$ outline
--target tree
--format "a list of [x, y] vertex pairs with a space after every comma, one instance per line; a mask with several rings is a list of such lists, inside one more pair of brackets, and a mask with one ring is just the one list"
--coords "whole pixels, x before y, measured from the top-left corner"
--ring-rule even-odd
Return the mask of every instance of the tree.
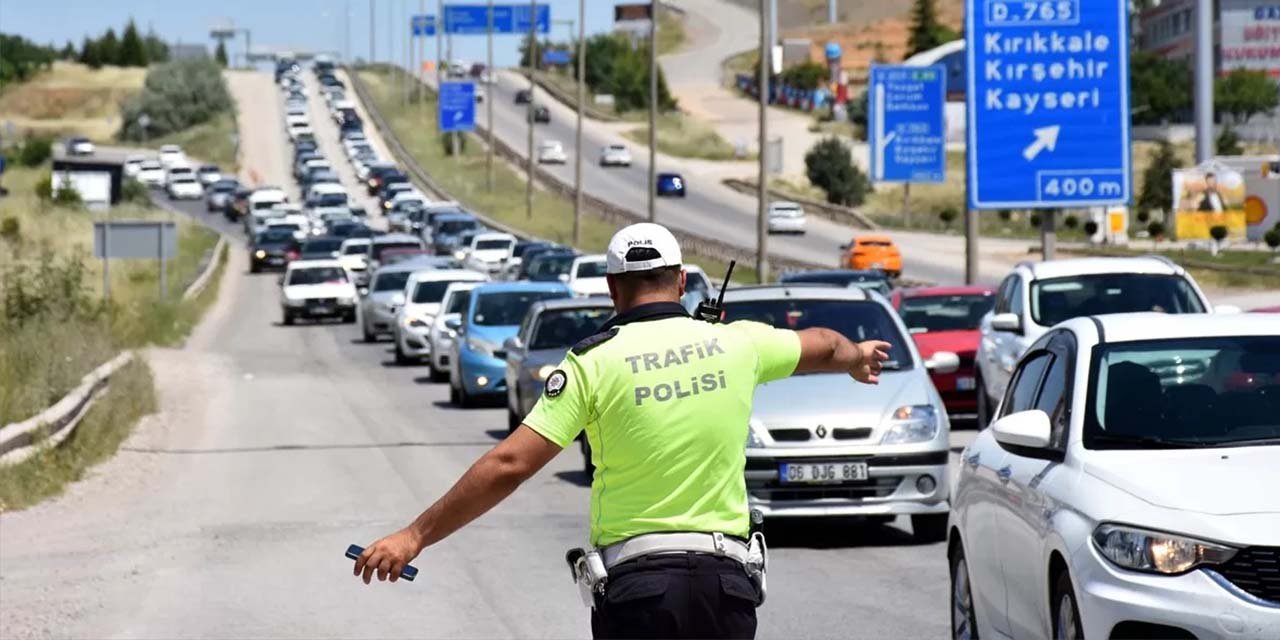
[[1270, 229], [1264, 235], [1264, 241], [1268, 247], [1275, 251], [1280, 248], [1280, 230], [1274, 229]]
[[119, 135], [122, 140], [140, 140], [144, 136], [138, 121], [139, 114], [146, 113], [151, 120], [146, 132], [153, 136], [161, 136], [199, 124], [231, 109], [233, 105], [219, 66], [210, 59], [181, 60], [154, 66], [147, 73], [143, 90], [122, 105], [121, 114], [122, 128]]
[[1216, 141], [1216, 149], [1218, 155], [1242, 155], [1244, 151], [1240, 144], [1240, 139], [1233, 126], [1229, 123], [1223, 125], [1223, 129]]
[[119, 65], [121, 49], [119, 40], [113, 28], [108, 28], [104, 35], [98, 40], [97, 45], [99, 54], [102, 64], [107, 65]]
[[170, 54], [168, 45], [156, 35], [153, 30], [149, 30], [147, 35], [144, 39], [144, 45], [147, 55], [147, 59], [149, 63], [160, 63], [168, 61]]
[[938, 21], [935, 0], [915, 0], [911, 12], [911, 25], [908, 43], [908, 57], [915, 54], [932, 49], [946, 42], [956, 39], [959, 35]]
[[1272, 113], [1280, 103], [1280, 86], [1263, 71], [1259, 70], [1236, 69], [1216, 79], [1214, 91], [1215, 105], [1219, 113], [1230, 115], [1234, 122], [1245, 122], [1255, 114]]
[[225, 68], [228, 66], [228, 60], [224, 40], [219, 39], [215, 52], [215, 60], [220, 67]]
[[1140, 211], [1149, 211], [1157, 209], [1167, 213], [1172, 210], [1172, 171], [1178, 167], [1178, 162], [1173, 147], [1167, 142], [1162, 142], [1152, 153], [1150, 164], [1143, 173], [1143, 186], [1137, 202]]
[[871, 188], [870, 180], [852, 163], [851, 150], [843, 141], [836, 137], [827, 137], [816, 144], [805, 154], [806, 174], [810, 182], [825, 191], [828, 202], [848, 206], [861, 205]]
[[97, 69], [101, 67], [103, 63], [97, 42], [91, 38], [85, 37], [81, 49], [78, 61], [83, 64], [93, 69]]
[[1210, 228], [1210, 235], [1219, 247], [1226, 238], [1228, 234], [1228, 228], [1224, 225], [1215, 225]]
[[949, 230], [951, 224], [958, 216], [958, 211], [953, 205], [947, 205], [939, 211], [938, 217], [943, 224], [945, 229]]
[[826, 82], [829, 74], [828, 66], [809, 60], [786, 68], [780, 75], [781, 82], [792, 87], [803, 90], [812, 90], [816, 89]]
[[[649, 103], [649, 70], [647, 47], [643, 42], [637, 47], [624, 35], [616, 33], [598, 35], [588, 39], [585, 45], [586, 55], [585, 82], [593, 93], [614, 95], [615, 109], [620, 112], [647, 108]], [[674, 110], [678, 106], [669, 91], [660, 67], [657, 81], [659, 109]]]
[[66, 44], [59, 54], [59, 58], [63, 60], [70, 61], [76, 60], [77, 52], [73, 43], [69, 39]]
[[0, 86], [23, 81], [44, 68], [48, 68], [57, 56], [57, 52], [50, 47], [38, 45], [20, 36], [0, 33]]
[[1176, 119], [1185, 114], [1191, 109], [1191, 73], [1189, 65], [1165, 60], [1149, 52], [1134, 51], [1130, 59], [1131, 109], [1134, 124], [1159, 124], [1164, 121]]
[[139, 67], [146, 66], [148, 62], [146, 46], [141, 37], [132, 18], [130, 18], [123, 32], [121, 39], [119, 57], [119, 64], [123, 66], [134, 66]]

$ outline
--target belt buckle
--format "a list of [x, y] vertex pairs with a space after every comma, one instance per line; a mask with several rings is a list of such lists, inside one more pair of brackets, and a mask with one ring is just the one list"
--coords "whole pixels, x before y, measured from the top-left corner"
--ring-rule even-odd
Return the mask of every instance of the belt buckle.
[[724, 538], [724, 534], [719, 532], [712, 532], [713, 545], [715, 552], [715, 556], [722, 557], [726, 555], [726, 548]]

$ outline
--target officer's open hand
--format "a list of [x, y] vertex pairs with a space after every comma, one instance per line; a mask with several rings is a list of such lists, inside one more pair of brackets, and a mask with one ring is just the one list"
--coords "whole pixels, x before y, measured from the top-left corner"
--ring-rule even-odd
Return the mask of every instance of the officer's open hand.
[[368, 585], [376, 569], [379, 581], [386, 581], [389, 577], [392, 582], [398, 581], [404, 568], [420, 553], [423, 547], [418, 536], [413, 530], [406, 528], [380, 539], [365, 549], [355, 563], [353, 575], [359, 576], [363, 575], [363, 581]]
[[870, 384], [878, 384], [879, 376], [883, 367], [883, 363], [889, 359], [890, 344], [883, 341], [871, 340], [854, 344], [859, 352], [859, 357], [849, 370], [851, 377], [860, 382]]

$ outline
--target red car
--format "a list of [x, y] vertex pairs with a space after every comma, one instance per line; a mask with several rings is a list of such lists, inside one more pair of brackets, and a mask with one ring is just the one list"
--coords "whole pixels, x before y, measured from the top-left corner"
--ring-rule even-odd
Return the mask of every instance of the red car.
[[930, 373], [931, 378], [942, 398], [949, 414], [977, 414], [974, 360], [980, 338], [979, 326], [982, 318], [994, 305], [994, 292], [990, 288], [973, 286], [954, 287], [926, 287], [894, 290], [892, 303], [912, 335], [923, 358], [927, 359], [937, 352], [954, 352], [959, 356], [960, 368], [953, 373]]

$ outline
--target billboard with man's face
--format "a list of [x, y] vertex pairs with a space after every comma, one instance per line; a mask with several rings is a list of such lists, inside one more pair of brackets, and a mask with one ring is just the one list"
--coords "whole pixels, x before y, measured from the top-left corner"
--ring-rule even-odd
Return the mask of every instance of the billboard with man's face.
[[1246, 228], [1244, 205], [1246, 190], [1243, 178], [1239, 173], [1226, 168], [1192, 168], [1172, 172], [1174, 221], [1172, 230], [1178, 240], [1213, 239], [1209, 231], [1215, 226], [1226, 226], [1228, 239], [1245, 240]]

